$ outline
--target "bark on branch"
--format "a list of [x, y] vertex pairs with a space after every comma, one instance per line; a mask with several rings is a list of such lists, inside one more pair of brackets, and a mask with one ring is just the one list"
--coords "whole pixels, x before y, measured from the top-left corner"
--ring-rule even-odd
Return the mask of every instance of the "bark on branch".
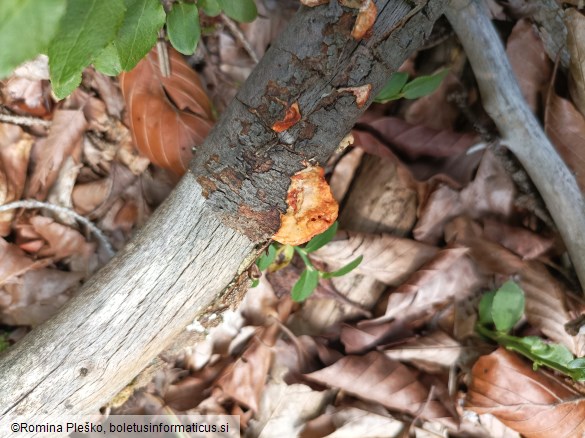
[[498, 35], [479, 1], [473, 0], [452, 0], [447, 8], [446, 13], [466, 52], [478, 82], [484, 107], [497, 126], [503, 142], [521, 162], [543, 198], [557, 226], [566, 246], [582, 286], [585, 287], [585, 202], [573, 175], [559, 156], [524, 100]]
[[[377, 0], [378, 16], [369, 38], [356, 43], [350, 35], [357, 11], [342, 8], [333, 0], [330, 4], [311, 9], [302, 8], [254, 71], [196, 156], [192, 169], [140, 234], [107, 266], [91, 279], [57, 316], [34, 331], [0, 358], [0, 416], [4, 425], [19, 415], [40, 421], [50, 415], [93, 413], [116, 394], [224, 290], [230, 281], [254, 259], [254, 248], [277, 230], [290, 176], [301, 168], [304, 160], [322, 162], [330, 155], [391, 74], [421, 43], [442, 11], [445, 0], [434, 0], [421, 9], [414, 9], [410, 0]], [[293, 102], [298, 102], [302, 118], [299, 124], [279, 135], [269, 129]], [[363, 108], [358, 107], [353, 93], [342, 88], [371, 86], [370, 96]]]

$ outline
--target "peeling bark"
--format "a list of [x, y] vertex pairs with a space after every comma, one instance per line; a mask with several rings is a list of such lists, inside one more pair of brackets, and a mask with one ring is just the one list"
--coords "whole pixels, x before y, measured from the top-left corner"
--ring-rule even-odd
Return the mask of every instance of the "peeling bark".
[[[379, 13], [370, 36], [358, 42], [350, 36], [358, 11], [343, 8], [335, 1], [316, 8], [302, 8], [251, 75], [195, 157], [191, 170], [138, 236], [107, 266], [94, 276], [57, 316], [34, 331], [0, 357], [0, 416], [4, 425], [19, 416], [40, 421], [50, 415], [81, 414], [93, 413], [115, 395], [196, 317], [218, 298], [238, 272], [244, 271], [255, 258], [255, 249], [278, 230], [291, 177], [307, 163], [322, 163], [329, 157], [390, 75], [421, 43], [442, 11], [445, 0], [434, 0], [423, 8], [401, 0], [376, 1]], [[301, 120], [278, 134], [271, 128], [294, 102], [298, 102]], [[368, 101], [357, 105], [355, 95], [341, 89], [371, 85]]]

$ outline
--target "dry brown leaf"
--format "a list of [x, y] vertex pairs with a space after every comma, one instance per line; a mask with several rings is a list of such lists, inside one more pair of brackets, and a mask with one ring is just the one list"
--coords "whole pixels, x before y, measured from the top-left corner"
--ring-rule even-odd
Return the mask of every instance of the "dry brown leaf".
[[414, 126], [423, 126], [440, 131], [453, 131], [455, 123], [460, 114], [460, 110], [453, 101], [447, 100], [450, 94], [462, 87], [458, 78], [450, 71], [440, 84], [439, 88], [432, 93], [415, 100], [409, 105], [404, 115], [405, 121]]
[[47, 139], [38, 140], [33, 147], [33, 170], [27, 190], [27, 196], [41, 200], [44, 200], [49, 190], [57, 178], [63, 161], [69, 156], [75, 155], [74, 150], [80, 148], [83, 135], [87, 127], [87, 123], [82, 111], [76, 110], [55, 110], [53, 120]]
[[130, 126], [137, 148], [154, 163], [179, 175], [185, 172], [192, 157], [192, 148], [202, 143], [212, 126], [211, 104], [195, 71], [191, 69], [178, 52], [169, 48], [171, 76], [167, 78], [161, 76], [156, 50], [151, 51], [133, 70], [120, 76], [120, 82], [130, 120]]
[[389, 342], [393, 339], [404, 339], [413, 336], [412, 331], [407, 329], [395, 321], [386, 322], [381, 324], [369, 324], [369, 320], [365, 320], [354, 325], [345, 324], [341, 327], [340, 340], [344, 346], [346, 354], [363, 354], [382, 344]]
[[95, 88], [106, 106], [108, 114], [117, 119], [120, 119], [125, 106], [124, 100], [120, 89], [114, 81], [114, 78], [107, 76], [92, 69], [86, 69], [84, 73], [91, 80], [92, 88]]
[[565, 21], [567, 28], [567, 45], [570, 55], [570, 67], [569, 65], [570, 75], [569, 90], [574, 103], [579, 110], [581, 114], [585, 116], [585, 18], [577, 9], [569, 8], [565, 12]]
[[[26, 179], [30, 153], [31, 148], [34, 141], [33, 137], [23, 132], [21, 128], [15, 125], [4, 124], [0, 123], [0, 204], [6, 204], [20, 199], [23, 192]], [[15, 210], [0, 213], [0, 236], [5, 236], [9, 234], [11, 230], [11, 223]]]
[[585, 118], [575, 107], [572, 103], [567, 100], [562, 98], [554, 93], [552, 93], [547, 104], [545, 118], [545, 130], [547, 134], [551, 139], [558, 152], [568, 166], [573, 172], [581, 191], [585, 193]]
[[395, 237], [389, 234], [374, 235], [370, 234], [347, 232], [339, 232], [334, 240], [311, 255], [317, 259], [328, 264], [333, 271], [349, 263], [360, 255], [364, 258], [355, 271], [364, 275], [372, 276], [377, 280], [386, 284], [396, 286], [404, 281], [411, 274], [436, 255], [438, 251], [437, 248], [406, 238]]
[[0, 302], [5, 302], [6, 298], [1, 295], [7, 295], [10, 299], [10, 304], [0, 306], [0, 321], [5, 324], [12, 325], [24, 325], [37, 326], [55, 314], [77, 288], [84, 275], [83, 273], [67, 272], [54, 269], [40, 269], [26, 272], [17, 283], [4, 285], [4, 291], [0, 290]]
[[277, 233], [273, 236], [273, 240], [283, 244], [298, 245], [308, 242], [312, 238], [328, 229], [337, 218], [338, 210], [338, 205], [332, 194], [329, 186], [324, 177], [324, 169], [319, 166], [310, 166], [293, 175], [287, 194], [287, 213], [281, 215], [281, 226]]
[[30, 258], [15, 245], [7, 242], [2, 238], [0, 238], [0, 285], [10, 282], [13, 282], [15, 278], [22, 275], [32, 269], [37, 269], [47, 263], [45, 262], [35, 261]]
[[37, 255], [41, 257], [47, 257], [57, 261], [73, 256], [79, 257], [85, 260], [89, 259], [91, 255], [95, 253], [96, 245], [87, 241], [79, 232], [72, 228], [62, 225], [47, 217], [35, 216], [30, 219], [33, 230], [46, 241], [45, 245], [38, 251]]
[[548, 84], [552, 73], [552, 65], [544, 49], [544, 45], [533, 27], [531, 20], [525, 18], [518, 21], [514, 27], [508, 39], [506, 51], [512, 67], [523, 95], [530, 108], [536, 113], [540, 107], [540, 101], [541, 93]]
[[431, 310], [436, 305], [443, 304], [453, 299], [461, 299], [471, 294], [483, 283], [482, 279], [474, 264], [466, 254], [470, 251], [466, 248], [449, 248], [439, 252], [433, 259], [416, 272], [390, 295], [385, 315], [374, 322], [385, 322], [396, 318], [405, 319], [411, 318]]
[[296, 384], [288, 385], [281, 381], [271, 380], [266, 386], [262, 396], [259, 410], [250, 423], [247, 435], [262, 438], [292, 437], [299, 436], [299, 432], [303, 429], [307, 421], [319, 414], [327, 404], [332, 402], [333, 395], [331, 391], [315, 391], [303, 384]]
[[488, 218], [483, 218], [483, 235], [488, 239], [499, 243], [506, 248], [512, 251], [526, 260], [534, 259], [540, 257], [552, 249], [555, 243], [555, 238], [533, 232], [528, 229], [520, 227], [516, 227]]
[[224, 394], [230, 397], [240, 404], [246, 406], [254, 412], [258, 412], [260, 401], [265, 387], [265, 383], [272, 360], [272, 349], [257, 339], [253, 339], [253, 343], [237, 361], [218, 378], [217, 384], [222, 390]]
[[445, 420], [449, 421], [451, 416], [440, 402], [429, 398], [429, 391], [418, 379], [418, 374], [396, 361], [391, 360], [379, 352], [371, 352], [364, 356], [346, 356], [331, 366], [306, 375], [309, 380], [340, 389], [357, 397], [379, 403], [389, 409], [409, 413], [421, 418]]
[[330, 179], [330, 185], [333, 196], [336, 200], [342, 201], [349, 188], [358, 167], [362, 159], [364, 152], [361, 148], [351, 148], [351, 150], [336, 163], [333, 173]]
[[513, 353], [507, 351], [502, 347], [493, 353], [479, 358], [472, 370], [472, 378], [466, 403], [468, 408], [478, 413], [489, 413], [495, 416], [501, 421], [527, 438], [548, 438], [552, 436], [560, 438], [578, 438], [585, 434], [585, 399], [568, 386], [542, 372], [535, 372], [531, 366]]
[[383, 350], [384, 354], [391, 359], [403, 362], [407, 362], [428, 373], [438, 373], [446, 371], [455, 366], [463, 350], [463, 346], [458, 342], [446, 333], [442, 331], [436, 331], [428, 335], [419, 337], [413, 340], [392, 348]]
[[516, 195], [515, 184], [499, 159], [491, 151], [485, 151], [475, 178], [473, 182], [459, 192], [446, 185], [441, 184], [433, 190], [420, 208], [419, 220], [413, 232], [415, 239], [424, 242], [434, 244], [443, 236], [445, 224], [457, 216], [465, 214], [472, 218], [483, 217], [487, 215], [493, 215], [505, 218], [509, 217], [513, 211], [514, 200]]

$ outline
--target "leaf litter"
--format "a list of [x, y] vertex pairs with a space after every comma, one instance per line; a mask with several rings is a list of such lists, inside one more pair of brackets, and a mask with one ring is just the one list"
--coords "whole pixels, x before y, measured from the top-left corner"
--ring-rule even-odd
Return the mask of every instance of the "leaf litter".
[[[463, 62], [452, 60], [443, 49], [457, 43], [448, 40], [418, 52], [404, 66], [414, 78], [450, 66], [450, 71], [436, 92], [416, 100], [374, 104], [354, 128], [354, 145], [325, 168], [340, 209], [338, 233], [332, 241], [309, 256], [318, 269], [330, 273], [362, 255], [362, 263], [346, 276], [323, 280], [304, 303], [293, 303], [289, 294], [305, 266], [296, 258], [280, 271], [262, 274], [257, 288], [251, 288], [239, 309], [225, 313], [221, 324], [209, 330], [196, 321], [187, 329], [202, 334], [202, 340], [177, 354], [164, 354], [166, 366], [134, 394], [111, 403], [112, 413], [207, 413], [240, 415], [243, 436], [365, 436], [551, 436], [578, 437], [585, 431], [582, 382], [568, 382], [550, 370], [534, 369], [527, 360], [480, 337], [474, 330], [480, 297], [511, 279], [525, 291], [526, 310], [515, 330], [516, 336], [537, 335], [564, 345], [577, 356], [585, 356], [585, 330], [577, 323], [585, 308], [558, 232], [522, 198], [526, 191], [509, 167], [506, 149], [488, 141], [497, 136], [478, 104], [477, 90]], [[199, 66], [200, 79], [180, 55], [171, 52], [171, 64], [179, 77], [162, 79], [153, 52], [133, 71], [116, 80], [87, 69], [80, 88], [62, 102], [52, 100], [44, 58], [37, 59], [0, 84], [1, 113], [29, 117], [32, 125], [0, 124], [0, 195], [3, 204], [30, 197], [68, 208], [91, 219], [119, 250], [175, 186], [192, 153], [191, 146], [201, 143], [215, 120], [210, 101], [220, 113], [255, 65], [250, 49], [260, 58], [295, 9], [268, 1], [259, 3], [260, 19], [240, 26], [240, 37], [218, 18], [208, 19], [215, 32], [203, 35], [199, 51], [188, 61]], [[18, 209], [0, 213], [0, 324], [13, 333], [12, 342], [54, 314], [107, 259], [100, 242], [79, 222], [47, 209]], [[559, 69], [552, 85], [552, 64], [529, 18], [521, 18], [506, 36], [508, 53], [525, 98], [583, 187], [580, 144], [585, 136], [581, 102], [582, 74], [575, 63], [569, 73]], [[575, 60], [583, 50], [581, 40], [573, 37], [568, 46]], [[140, 116], [154, 119], [167, 114], [146, 131], [140, 129]], [[568, 26], [578, 36], [582, 17], [574, 16]], [[489, 3], [500, 19], [513, 10]]]

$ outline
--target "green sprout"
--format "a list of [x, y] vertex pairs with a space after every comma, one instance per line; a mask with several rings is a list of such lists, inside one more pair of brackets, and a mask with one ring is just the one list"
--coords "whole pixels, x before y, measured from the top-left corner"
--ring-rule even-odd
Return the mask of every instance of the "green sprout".
[[[309, 254], [321, 248], [330, 242], [337, 233], [338, 223], [334, 221], [334, 224], [324, 232], [316, 236], [303, 246], [282, 245], [277, 243], [273, 243], [269, 246], [264, 254], [257, 259], [256, 264], [260, 271], [268, 270], [269, 272], [273, 272], [286, 266], [290, 263], [295, 253], [299, 256], [305, 265], [305, 267], [299, 279], [292, 288], [291, 295], [294, 301], [301, 302], [307, 299], [313, 292], [317, 286], [320, 279], [328, 279], [345, 275], [353, 270], [361, 263], [363, 256], [360, 256], [351, 262], [337, 270], [332, 272], [321, 271], [314, 266], [309, 258]], [[258, 283], [256, 279], [251, 287], [255, 287]]]
[[496, 342], [509, 350], [515, 351], [532, 361], [534, 370], [536, 370], [541, 366], [546, 366], [572, 378], [576, 381], [585, 381], [585, 358], [575, 358], [565, 345], [548, 342], [537, 336], [518, 337], [508, 334], [522, 317], [524, 313], [525, 302], [524, 293], [520, 287], [513, 281], [507, 281], [498, 290], [486, 293], [482, 298], [479, 305], [479, 319], [476, 325], [476, 331], [481, 335]]

